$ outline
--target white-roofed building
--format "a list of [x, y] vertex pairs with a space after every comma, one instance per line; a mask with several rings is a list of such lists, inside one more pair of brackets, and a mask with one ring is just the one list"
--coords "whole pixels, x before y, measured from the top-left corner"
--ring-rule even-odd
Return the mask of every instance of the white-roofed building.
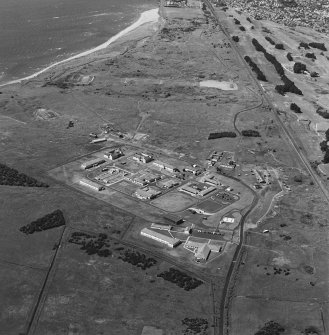
[[147, 228], [143, 228], [141, 231], [141, 235], [152, 239], [164, 244], [172, 248], [173, 248], [180, 244], [181, 242], [179, 239], [168, 236], [158, 232], [152, 230]]

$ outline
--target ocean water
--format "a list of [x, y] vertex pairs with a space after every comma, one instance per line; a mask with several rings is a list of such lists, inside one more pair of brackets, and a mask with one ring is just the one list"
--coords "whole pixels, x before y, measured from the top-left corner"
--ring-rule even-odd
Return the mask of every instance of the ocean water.
[[157, 7], [157, 2], [153, 0], [44, 0], [0, 0], [0, 82], [4, 82], [29, 75], [53, 63], [101, 44], [139, 18], [140, 12]]

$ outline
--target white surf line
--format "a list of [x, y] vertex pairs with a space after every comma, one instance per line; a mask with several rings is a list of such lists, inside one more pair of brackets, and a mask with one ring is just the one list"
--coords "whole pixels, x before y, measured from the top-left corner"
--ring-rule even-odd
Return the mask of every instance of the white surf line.
[[100, 50], [104, 49], [117, 40], [128, 33], [134, 30], [143, 24], [153, 22], [157, 22], [159, 18], [158, 8], [146, 11], [142, 13], [137, 21], [117, 34], [112, 37], [104, 43], [92, 49], [83, 52], [58, 62], [54, 63], [47, 67], [29, 76], [11, 81], [0, 85], [2, 87], [13, 84], [20, 83], [23, 81], [32, 79], [43, 73], [56, 66], [70, 61], [76, 59], [89, 55]]

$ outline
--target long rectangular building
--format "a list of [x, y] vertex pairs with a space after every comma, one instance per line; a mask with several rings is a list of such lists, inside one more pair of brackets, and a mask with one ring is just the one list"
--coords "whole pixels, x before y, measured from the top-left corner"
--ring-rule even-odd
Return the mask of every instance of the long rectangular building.
[[141, 231], [141, 235], [152, 239], [164, 244], [172, 248], [173, 248], [180, 244], [181, 242], [180, 240], [163, 234], [149, 229], [147, 228], [143, 228]]
[[97, 191], [101, 191], [105, 189], [104, 186], [101, 185], [97, 183], [87, 179], [82, 179], [79, 181], [80, 185], [86, 186], [92, 189]]
[[97, 158], [97, 159], [90, 160], [83, 163], [81, 166], [82, 169], [89, 169], [89, 168], [97, 166], [107, 161], [105, 161], [105, 160], [101, 158]]

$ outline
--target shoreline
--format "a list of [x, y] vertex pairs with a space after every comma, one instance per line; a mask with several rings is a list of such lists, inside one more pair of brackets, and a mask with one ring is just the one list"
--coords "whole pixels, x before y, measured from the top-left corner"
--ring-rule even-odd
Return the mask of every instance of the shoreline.
[[159, 12], [159, 8], [154, 9], [148, 10], [141, 13], [137, 21], [132, 24], [113, 36], [105, 42], [96, 47], [77, 54], [68, 58], [62, 60], [54, 63], [26, 77], [21, 78], [17, 79], [1, 84], [0, 83], [0, 87], [8, 86], [9, 85], [21, 83], [22, 81], [29, 80], [35, 78], [41, 74], [46, 72], [51, 69], [57, 66], [76, 59], [84, 57], [96, 52], [104, 49], [120, 38], [131, 32], [137, 28], [147, 23], [157, 23], [160, 17]]

